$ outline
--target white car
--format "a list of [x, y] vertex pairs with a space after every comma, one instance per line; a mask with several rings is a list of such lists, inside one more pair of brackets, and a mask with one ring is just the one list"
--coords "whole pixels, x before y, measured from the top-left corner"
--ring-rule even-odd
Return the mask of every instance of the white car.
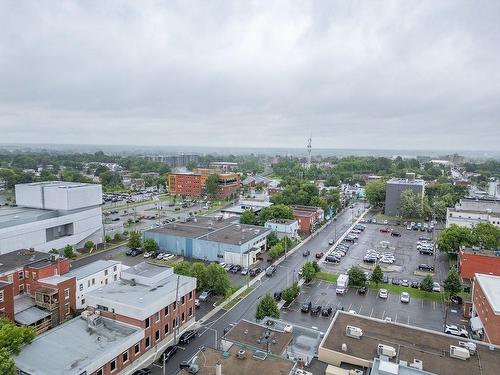
[[210, 295], [210, 292], [207, 290], [203, 291], [199, 296], [199, 300], [203, 302], [207, 300]]
[[455, 325], [451, 325], [447, 324], [448, 325], [445, 325], [444, 333], [456, 336], [467, 338], [469, 337], [468, 331]]
[[357, 315], [357, 312], [354, 310], [349, 310], [348, 313], [355, 315]]
[[410, 301], [410, 297], [409, 293], [405, 292], [402, 292], [400, 296], [400, 299], [402, 303], [409, 303]]
[[389, 298], [388, 297], [388, 291], [385, 289], [379, 289], [379, 297], [385, 299]]
[[433, 286], [432, 290], [435, 292], [441, 292], [440, 284], [436, 282], [433, 282]]
[[145, 252], [143, 256], [144, 258], [148, 258], [152, 256], [152, 253], [148, 252]]
[[163, 259], [164, 254], [163, 253], [159, 253], [156, 257], [156, 259], [161, 260]]
[[165, 260], [170, 260], [176, 257], [175, 256], [174, 254], [165, 254], [163, 258]]
[[226, 264], [225, 262], [222, 262], [218, 264], [223, 268], [225, 268]]
[[391, 264], [395, 262], [394, 261], [393, 259], [385, 258], [380, 258], [379, 261], [379, 263], [387, 264]]

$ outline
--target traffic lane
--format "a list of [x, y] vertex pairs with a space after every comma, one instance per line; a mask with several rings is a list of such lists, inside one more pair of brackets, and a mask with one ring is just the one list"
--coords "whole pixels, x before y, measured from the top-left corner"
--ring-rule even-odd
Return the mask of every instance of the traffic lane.
[[[283, 318], [293, 323], [304, 325], [308, 327], [316, 327], [323, 331], [327, 329], [334, 314], [328, 318], [320, 317], [314, 317], [300, 311], [301, 304], [311, 302], [315, 305], [338, 307], [343, 307], [345, 311], [353, 310], [358, 314], [381, 319], [390, 318], [392, 321], [438, 331], [442, 331], [444, 322], [444, 306], [437, 302], [412, 298], [408, 304], [402, 303], [399, 295], [389, 294], [388, 299], [380, 299], [377, 290], [368, 290], [366, 296], [358, 295], [355, 289], [350, 289], [345, 295], [337, 295], [335, 291], [335, 284], [320, 281], [304, 287], [294, 303], [287, 309], [282, 309]], [[456, 316], [451, 316], [450, 319], [456, 319]]]

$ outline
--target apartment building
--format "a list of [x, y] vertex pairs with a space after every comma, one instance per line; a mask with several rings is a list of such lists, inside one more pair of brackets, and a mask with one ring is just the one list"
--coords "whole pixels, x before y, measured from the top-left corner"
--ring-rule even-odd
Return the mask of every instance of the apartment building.
[[298, 221], [299, 227], [299, 232], [304, 235], [308, 235], [312, 233], [324, 220], [324, 211], [320, 207], [304, 206], [292, 206], [294, 218]]
[[386, 188], [385, 209], [385, 214], [392, 216], [401, 216], [400, 207], [401, 194], [405, 191], [410, 190], [414, 192], [418, 195], [423, 199], [425, 191], [425, 184], [424, 180], [416, 179], [414, 173], [407, 173], [406, 178], [402, 179], [395, 178], [391, 179], [387, 182]]
[[87, 306], [86, 295], [90, 292], [110, 283], [118, 281], [121, 277], [122, 263], [118, 261], [106, 260], [99, 260], [71, 271], [66, 275], [70, 277], [75, 277], [76, 281], [76, 310], [85, 309]]
[[472, 291], [472, 313], [471, 326], [475, 319], [479, 319], [478, 330], [482, 330], [483, 336], [485, 341], [493, 344], [500, 345], [500, 276], [496, 276], [487, 274], [475, 273]]
[[[14, 359], [18, 370], [25, 375], [104, 375], [117, 374], [124, 370], [129, 373], [156, 359], [167, 346], [173, 344], [174, 336], [180, 335], [195, 323], [194, 315], [196, 292], [196, 278], [174, 274], [173, 268], [145, 263], [121, 271], [121, 280], [104, 286], [87, 294], [87, 309], [78, 317], [37, 337], [31, 344], [26, 345]], [[62, 354], [54, 356], [53, 352]], [[50, 361], [45, 360], [50, 357]]]
[[205, 187], [206, 180], [210, 174], [215, 174], [218, 176], [218, 188], [217, 199], [225, 199], [238, 192], [240, 188], [240, 176], [236, 173], [220, 173], [220, 171], [207, 169], [199, 169], [188, 173], [176, 173], [168, 175], [168, 183], [169, 193], [187, 196], [199, 197], [206, 194]]

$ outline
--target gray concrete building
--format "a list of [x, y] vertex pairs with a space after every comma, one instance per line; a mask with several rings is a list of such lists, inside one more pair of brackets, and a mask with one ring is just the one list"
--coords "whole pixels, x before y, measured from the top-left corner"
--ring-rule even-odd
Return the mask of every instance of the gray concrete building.
[[386, 187], [385, 210], [385, 215], [396, 216], [400, 216], [400, 200], [402, 192], [406, 190], [411, 190], [423, 197], [425, 190], [425, 184], [424, 180], [419, 179], [415, 179], [415, 173], [407, 173], [406, 178], [402, 179], [394, 178], [388, 181]]

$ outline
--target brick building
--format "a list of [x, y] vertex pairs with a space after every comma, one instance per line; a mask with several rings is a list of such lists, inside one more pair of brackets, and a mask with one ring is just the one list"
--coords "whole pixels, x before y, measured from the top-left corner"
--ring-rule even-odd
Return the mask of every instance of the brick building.
[[299, 233], [304, 235], [308, 235], [314, 231], [318, 225], [320, 225], [324, 220], [324, 211], [320, 207], [304, 206], [292, 206], [294, 218], [298, 221], [299, 227]]
[[4, 281], [0, 281], [0, 317], [5, 317], [13, 321], [14, 319], [14, 302], [13, 287], [12, 283]]
[[500, 257], [496, 256], [494, 251], [481, 249], [462, 248], [459, 252], [458, 257], [458, 267], [460, 275], [465, 283], [471, 284], [473, 278], [476, 273], [488, 274], [500, 276]]
[[473, 317], [479, 317], [484, 335], [484, 340], [493, 344], [500, 345], [500, 277], [491, 275], [476, 273], [474, 277], [472, 292], [472, 304], [473, 302], [472, 313]]
[[236, 173], [220, 173], [220, 171], [208, 169], [196, 169], [192, 172], [186, 173], [176, 173], [168, 175], [168, 185], [169, 193], [187, 196], [199, 197], [206, 194], [205, 188], [206, 180], [210, 174], [215, 174], [218, 176], [218, 189], [217, 198], [224, 199], [238, 192], [240, 187], [240, 176]]
[[[75, 318], [64, 324], [39, 336], [30, 344], [24, 347], [19, 355], [15, 357], [16, 366], [21, 373], [31, 375], [79, 375], [83, 373], [90, 375], [106, 375], [118, 373], [124, 370], [129, 373], [156, 359], [167, 346], [173, 344], [175, 336], [179, 336], [194, 324], [196, 278], [176, 275], [171, 268], [146, 263], [142, 263], [123, 271], [121, 280], [104, 286], [87, 294], [87, 308], [80, 317]], [[46, 361], [49, 356], [52, 361]]]

